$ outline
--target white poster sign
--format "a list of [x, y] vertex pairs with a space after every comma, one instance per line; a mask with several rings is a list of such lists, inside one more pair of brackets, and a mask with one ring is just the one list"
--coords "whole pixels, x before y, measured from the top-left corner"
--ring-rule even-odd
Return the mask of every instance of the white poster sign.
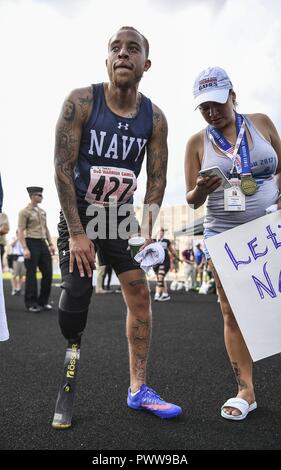
[[206, 240], [206, 245], [223, 286], [252, 358], [255, 361], [281, 352], [281, 210], [217, 235]]

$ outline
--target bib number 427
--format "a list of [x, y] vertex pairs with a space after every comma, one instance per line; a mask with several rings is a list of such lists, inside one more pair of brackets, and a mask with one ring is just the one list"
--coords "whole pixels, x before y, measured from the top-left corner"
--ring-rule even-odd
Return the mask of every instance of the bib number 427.
[[90, 177], [91, 175], [89, 186], [85, 198], [89, 203], [107, 206], [113, 203], [118, 205], [130, 200], [137, 187], [137, 182], [135, 174], [130, 170], [117, 168], [97, 167], [91, 167]]

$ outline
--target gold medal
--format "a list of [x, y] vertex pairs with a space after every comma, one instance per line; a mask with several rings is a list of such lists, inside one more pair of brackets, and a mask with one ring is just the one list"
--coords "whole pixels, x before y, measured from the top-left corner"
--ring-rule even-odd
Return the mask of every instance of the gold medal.
[[246, 196], [250, 196], [256, 193], [257, 189], [257, 184], [253, 176], [241, 176], [241, 190]]

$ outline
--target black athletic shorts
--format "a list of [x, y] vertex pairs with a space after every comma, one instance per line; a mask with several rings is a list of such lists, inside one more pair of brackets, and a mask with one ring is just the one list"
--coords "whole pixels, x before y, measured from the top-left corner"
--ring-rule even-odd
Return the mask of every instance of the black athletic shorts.
[[[138, 264], [133, 260], [128, 249], [128, 240], [129, 236], [135, 234], [136, 232], [135, 228], [138, 227], [138, 223], [135, 216], [127, 218], [129, 213], [125, 216], [117, 216], [117, 231], [118, 231], [119, 224], [128, 218], [128, 222], [128, 226], [134, 227], [134, 232], [132, 233], [128, 232], [128, 237], [127, 239], [120, 238], [117, 232], [117, 237], [118, 238], [97, 238], [93, 240], [94, 246], [98, 256], [101, 265], [105, 265], [110, 264], [117, 275], [130, 270], [140, 269]], [[59, 237], [57, 243], [59, 253], [60, 265], [62, 270], [62, 264], [69, 261], [69, 234], [67, 225], [62, 211], [60, 214], [60, 221], [58, 225], [58, 229]], [[81, 222], [85, 231], [94, 216], [86, 216], [86, 208], [83, 207], [78, 209]], [[109, 220], [107, 217], [106, 235], [108, 235], [108, 224]], [[107, 216], [109, 217], [109, 212], [107, 212]]]

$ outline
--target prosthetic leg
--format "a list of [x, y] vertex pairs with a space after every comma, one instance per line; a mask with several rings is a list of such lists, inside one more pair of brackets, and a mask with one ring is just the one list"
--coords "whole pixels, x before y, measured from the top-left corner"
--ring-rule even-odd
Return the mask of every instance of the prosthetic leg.
[[80, 293], [79, 297], [74, 297], [68, 294], [66, 290], [62, 292], [59, 304], [59, 322], [62, 333], [68, 341], [65, 358], [63, 376], [56, 403], [54, 417], [52, 423], [52, 427], [58, 429], [66, 429], [71, 427], [74, 403], [78, 369], [79, 365], [81, 340], [82, 334], [85, 328], [87, 320], [88, 307], [91, 299], [92, 289], [88, 288], [86, 292], [84, 286], [84, 294], [81, 298], [81, 291], [77, 285], [75, 291]]
[[57, 429], [68, 429], [71, 425], [72, 419], [77, 377], [80, 355], [80, 351], [81, 337], [79, 340], [75, 342], [69, 341], [67, 346], [64, 366], [63, 379], [58, 394], [52, 426]]

